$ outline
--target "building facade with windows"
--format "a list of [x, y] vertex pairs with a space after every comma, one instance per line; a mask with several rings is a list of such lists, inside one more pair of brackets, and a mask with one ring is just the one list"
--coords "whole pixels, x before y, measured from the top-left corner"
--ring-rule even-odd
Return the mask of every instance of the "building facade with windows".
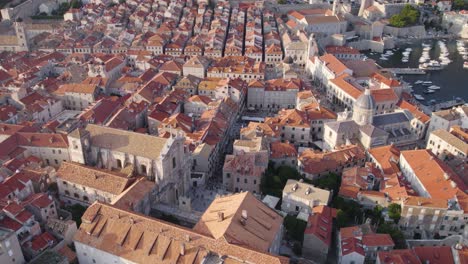
[[68, 135], [69, 148], [71, 161], [91, 165], [110, 170], [130, 170], [143, 176], [159, 185], [160, 194], [157, 196], [164, 201], [173, 204], [179, 202], [179, 196], [184, 195], [188, 187], [191, 161], [189, 152], [184, 144], [185, 138], [178, 133], [175, 137], [171, 134], [169, 138], [165, 138], [139, 133], [90, 124], [84, 129], [77, 129]]

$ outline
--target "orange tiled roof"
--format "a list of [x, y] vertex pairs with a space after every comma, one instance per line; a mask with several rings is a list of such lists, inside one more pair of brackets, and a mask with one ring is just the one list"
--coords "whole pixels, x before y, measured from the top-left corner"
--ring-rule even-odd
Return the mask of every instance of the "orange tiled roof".
[[356, 99], [364, 92], [355, 86], [349, 81], [350, 75], [348, 74], [343, 74], [335, 78], [330, 80], [330, 82], [331, 82], [337, 86], [347, 94]]
[[390, 77], [388, 77], [378, 72], [376, 72], [370, 76], [379, 82], [384, 84], [390, 87], [390, 88], [397, 87], [401, 86], [401, 83], [397, 80]]
[[[221, 197], [215, 199], [208, 208], [193, 229], [194, 231], [216, 239], [225, 241], [230, 244], [235, 244], [263, 252], [267, 252], [272, 245], [276, 235], [279, 231], [283, 222], [283, 218], [277, 213], [264, 204], [248, 192], [245, 192]], [[246, 218], [242, 216], [243, 212], [248, 216], [243, 225], [242, 221]], [[219, 213], [223, 214], [222, 219]]]
[[360, 190], [360, 188], [355, 186], [345, 185], [341, 185], [339, 191], [339, 196], [347, 198], [356, 199]]
[[347, 69], [348, 69], [344, 63], [343, 63], [333, 55], [331, 54], [326, 54], [318, 58], [335, 74], [340, 74]]
[[440, 264], [451, 263], [455, 263], [451, 248], [450, 246], [429, 246], [425, 247], [414, 247], [413, 249], [415, 253], [421, 261], [423, 263], [431, 263]]
[[356, 49], [351, 47], [345, 46], [336, 46], [330, 45], [326, 47], [326, 51], [327, 53], [336, 54], [360, 54], [359, 50]]
[[377, 147], [369, 149], [368, 151], [370, 155], [380, 166], [384, 174], [393, 174], [399, 172], [400, 170], [397, 163], [398, 163], [400, 156], [400, 150], [393, 145], [386, 145], [388, 146]]
[[413, 116], [419, 120], [424, 123], [426, 123], [430, 121], [430, 117], [422, 112], [422, 111], [418, 109], [418, 107], [414, 105], [403, 99], [399, 102], [398, 102], [397, 106], [401, 108], [401, 109], [405, 109], [409, 111], [413, 114]]
[[320, 210], [315, 209], [313, 215], [310, 216], [308, 220], [307, 226], [304, 232], [304, 235], [308, 235], [313, 234], [327, 245], [330, 246], [331, 242], [332, 230], [333, 224], [333, 220], [336, 216], [336, 209], [326, 206], [320, 206]]
[[93, 84], [85, 84], [71, 83], [69, 84], [64, 84], [59, 87], [54, 93], [59, 94], [64, 94], [68, 92], [71, 93], [87, 93], [85, 94], [95, 93], [97, 88], [97, 85]]
[[[202, 263], [207, 255], [222, 257], [226, 263], [234, 263], [249, 262], [261, 264], [274, 264], [289, 263], [288, 258], [274, 256], [256, 251], [234, 244], [230, 244], [224, 239], [216, 239], [200, 233], [196, 230], [191, 230], [159, 220], [128, 211], [116, 208], [110, 205], [97, 202], [88, 208], [82, 217], [82, 223], [73, 240], [91, 246], [97, 249], [136, 263]], [[267, 208], [268, 212], [276, 214], [272, 209]], [[251, 217], [248, 221], [256, 223]], [[226, 217], [232, 217], [228, 213]], [[282, 219], [278, 215], [276, 219]]]
[[265, 118], [265, 124], [267, 124], [273, 127], [280, 127], [284, 126], [297, 127], [302, 127], [306, 128], [310, 127], [310, 121], [305, 112], [295, 109], [284, 109], [280, 111], [276, 117], [269, 117]]
[[372, 96], [377, 103], [381, 102], [385, 102], [390, 101], [397, 102], [399, 99], [397, 95], [393, 89], [389, 88], [387, 89], [374, 89], [370, 90]]
[[297, 156], [297, 152], [293, 144], [288, 143], [284, 142], [277, 141], [270, 143], [270, 158], [275, 159], [287, 157], [295, 157]]
[[59, 179], [67, 181], [98, 190], [117, 195], [121, 194], [134, 180], [126, 175], [106, 170], [99, 169], [75, 163], [67, 162], [63, 162], [58, 171], [57, 172], [57, 176]]
[[364, 150], [360, 147], [356, 145], [349, 145], [342, 148], [328, 152], [317, 152], [312, 149], [306, 149], [300, 154], [298, 158], [302, 165], [302, 170], [307, 173], [316, 174], [328, 171], [332, 171], [339, 166], [345, 166], [348, 162], [349, 164], [361, 159], [365, 158], [365, 154]]
[[381, 246], [379, 247], [389, 246], [393, 246], [395, 245], [390, 235], [388, 234], [364, 234], [362, 238], [362, 242], [364, 246], [371, 247], [376, 247]]
[[422, 263], [412, 249], [400, 249], [400, 250], [384, 251], [379, 251], [378, 254], [379, 263], [384, 264], [422, 264]]
[[[458, 175], [443, 162], [436, 157], [430, 150], [424, 149], [420, 150], [410, 150], [401, 152], [401, 157], [405, 159], [414, 172], [415, 175], [419, 180], [429, 194], [431, 198], [436, 199], [447, 200], [452, 199], [460, 192], [464, 193], [467, 189], [466, 185], [461, 180]], [[468, 210], [468, 207], [463, 209]]]
[[440, 199], [434, 198], [430, 198], [418, 196], [408, 196], [403, 202], [405, 205], [412, 206], [433, 207], [431, 208], [447, 208], [448, 205], [447, 200]]

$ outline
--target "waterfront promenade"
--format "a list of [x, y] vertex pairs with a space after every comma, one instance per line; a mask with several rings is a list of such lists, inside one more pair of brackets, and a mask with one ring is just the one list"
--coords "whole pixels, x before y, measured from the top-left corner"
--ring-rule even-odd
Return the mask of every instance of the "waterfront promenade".
[[404, 75], [421, 75], [426, 74], [426, 71], [423, 70], [418, 68], [388, 68], [384, 70], [386, 70], [395, 74]]

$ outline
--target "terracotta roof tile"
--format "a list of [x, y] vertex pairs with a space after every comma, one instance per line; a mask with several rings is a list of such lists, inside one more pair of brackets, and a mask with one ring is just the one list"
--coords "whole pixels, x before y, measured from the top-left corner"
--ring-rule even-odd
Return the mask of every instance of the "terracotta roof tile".
[[[100, 250], [123, 258], [136, 263], [200, 263], [210, 252], [212, 257], [223, 256], [223, 261], [228, 263], [243, 262], [249, 262], [261, 264], [271, 264], [290, 263], [286, 258], [261, 253], [235, 244], [230, 244], [224, 239], [217, 239], [201, 234], [196, 230], [191, 230], [152, 218], [117, 208], [97, 202], [90, 206], [82, 217], [82, 224], [74, 237], [75, 241], [92, 246]], [[266, 212], [275, 215], [277, 214], [269, 208], [265, 208]], [[258, 223], [251, 217], [248, 221]], [[224, 214], [228, 217], [233, 218], [231, 214]], [[276, 219], [282, 220], [279, 214]], [[253, 217], [256, 211], [252, 211]]]
[[275, 159], [283, 158], [288, 157], [297, 157], [297, 152], [293, 144], [277, 141], [270, 143], [270, 158]]
[[400, 156], [400, 152], [399, 149], [392, 145], [385, 146], [372, 148], [368, 150], [369, 154], [378, 164], [381, 168], [384, 174], [392, 174], [396, 173], [400, 171], [398, 164]]
[[392, 247], [395, 245], [390, 235], [388, 234], [367, 234], [362, 236], [362, 244], [367, 247], [386, 247], [384, 246]]
[[413, 249], [416, 254], [423, 264], [424, 263], [444, 264], [451, 263], [455, 263], [454, 260], [454, 256], [453, 258], [451, 247], [447, 246], [429, 246], [425, 247], [414, 247]]
[[97, 85], [91, 84], [85, 84], [71, 83], [69, 84], [64, 84], [59, 87], [54, 93], [58, 94], [73, 93], [80, 93], [91, 94], [96, 92], [97, 90]]
[[304, 232], [305, 235], [313, 234], [314, 235], [321, 240], [327, 245], [330, 246], [331, 242], [333, 222], [333, 220], [336, 216], [336, 209], [326, 206], [321, 206], [321, 212], [315, 212], [309, 217], [307, 226]]
[[372, 89], [370, 90], [371, 94], [374, 99], [376, 103], [383, 102], [389, 102], [387, 101], [397, 102], [399, 99], [397, 95], [393, 89], [389, 88], [387, 89]]
[[402, 250], [383, 251], [379, 251], [378, 254], [379, 263], [384, 264], [422, 264], [418, 257], [413, 250], [409, 249], [400, 249]]
[[57, 172], [57, 176], [59, 179], [102, 191], [116, 195], [121, 194], [135, 179], [130, 178], [123, 174], [101, 169], [99, 169], [75, 163], [63, 162], [58, 171]]
[[55, 244], [56, 240], [50, 233], [46, 232], [34, 237], [31, 241], [31, 248], [35, 251], [41, 251]]
[[331, 82], [337, 86], [347, 94], [355, 99], [356, 99], [362, 94], [361, 90], [351, 83], [350, 79], [350, 75], [346, 74], [342, 74], [334, 79], [331, 79], [330, 82]]
[[0, 106], [0, 121], [6, 121], [10, 119], [16, 115], [17, 115], [18, 111], [14, 106], [10, 105], [4, 105]]
[[[467, 189], [466, 185], [461, 180], [458, 175], [443, 162], [436, 157], [430, 150], [422, 149], [424, 150], [410, 150], [401, 152], [401, 158], [404, 158], [413, 171], [415, 175], [431, 197], [435, 199], [448, 200], [454, 198], [458, 192], [464, 193]], [[464, 210], [468, 210], [468, 208], [464, 208]]]
[[335, 74], [340, 74], [344, 72], [344, 71], [348, 69], [345, 64], [344, 64], [332, 54], [326, 54], [318, 58], [324, 62], [326, 67], [327, 67]]
[[363, 149], [356, 145], [351, 145], [329, 152], [318, 152], [311, 149], [307, 149], [302, 152], [299, 156], [299, 161], [301, 162], [302, 170], [307, 173], [313, 174], [317, 174], [328, 171], [332, 171], [339, 166], [344, 166], [348, 163], [350, 164], [358, 160], [365, 158], [365, 154]]
[[402, 108], [400, 109], [405, 109], [409, 111], [413, 114], [413, 116], [419, 120], [424, 123], [426, 123], [430, 121], [430, 117], [422, 112], [422, 111], [418, 109], [418, 107], [412, 104], [407, 101], [402, 99], [398, 104], [398, 107]]
[[[216, 198], [205, 212], [193, 230], [219, 240], [221, 238], [231, 244], [242, 245], [248, 248], [267, 253], [281, 227], [283, 220], [281, 216], [257, 199], [251, 193], [245, 192], [242, 193]], [[242, 215], [245, 210], [247, 217], [245, 225], [241, 223], [244, 219]], [[217, 220], [219, 213], [223, 213], [222, 221]]]

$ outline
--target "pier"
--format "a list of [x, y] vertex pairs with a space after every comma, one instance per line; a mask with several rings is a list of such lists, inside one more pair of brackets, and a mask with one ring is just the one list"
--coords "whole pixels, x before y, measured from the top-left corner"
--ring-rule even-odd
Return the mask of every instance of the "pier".
[[419, 104], [419, 106], [423, 112], [427, 114], [427, 115], [431, 115], [432, 113], [433, 112], [442, 110], [466, 104], [464, 103], [466, 102], [462, 99], [454, 99], [456, 100], [451, 100], [435, 104], [426, 105], [424, 104]]
[[387, 68], [386, 70], [395, 74], [403, 75], [421, 75], [426, 74], [426, 71], [423, 70], [418, 68]]

